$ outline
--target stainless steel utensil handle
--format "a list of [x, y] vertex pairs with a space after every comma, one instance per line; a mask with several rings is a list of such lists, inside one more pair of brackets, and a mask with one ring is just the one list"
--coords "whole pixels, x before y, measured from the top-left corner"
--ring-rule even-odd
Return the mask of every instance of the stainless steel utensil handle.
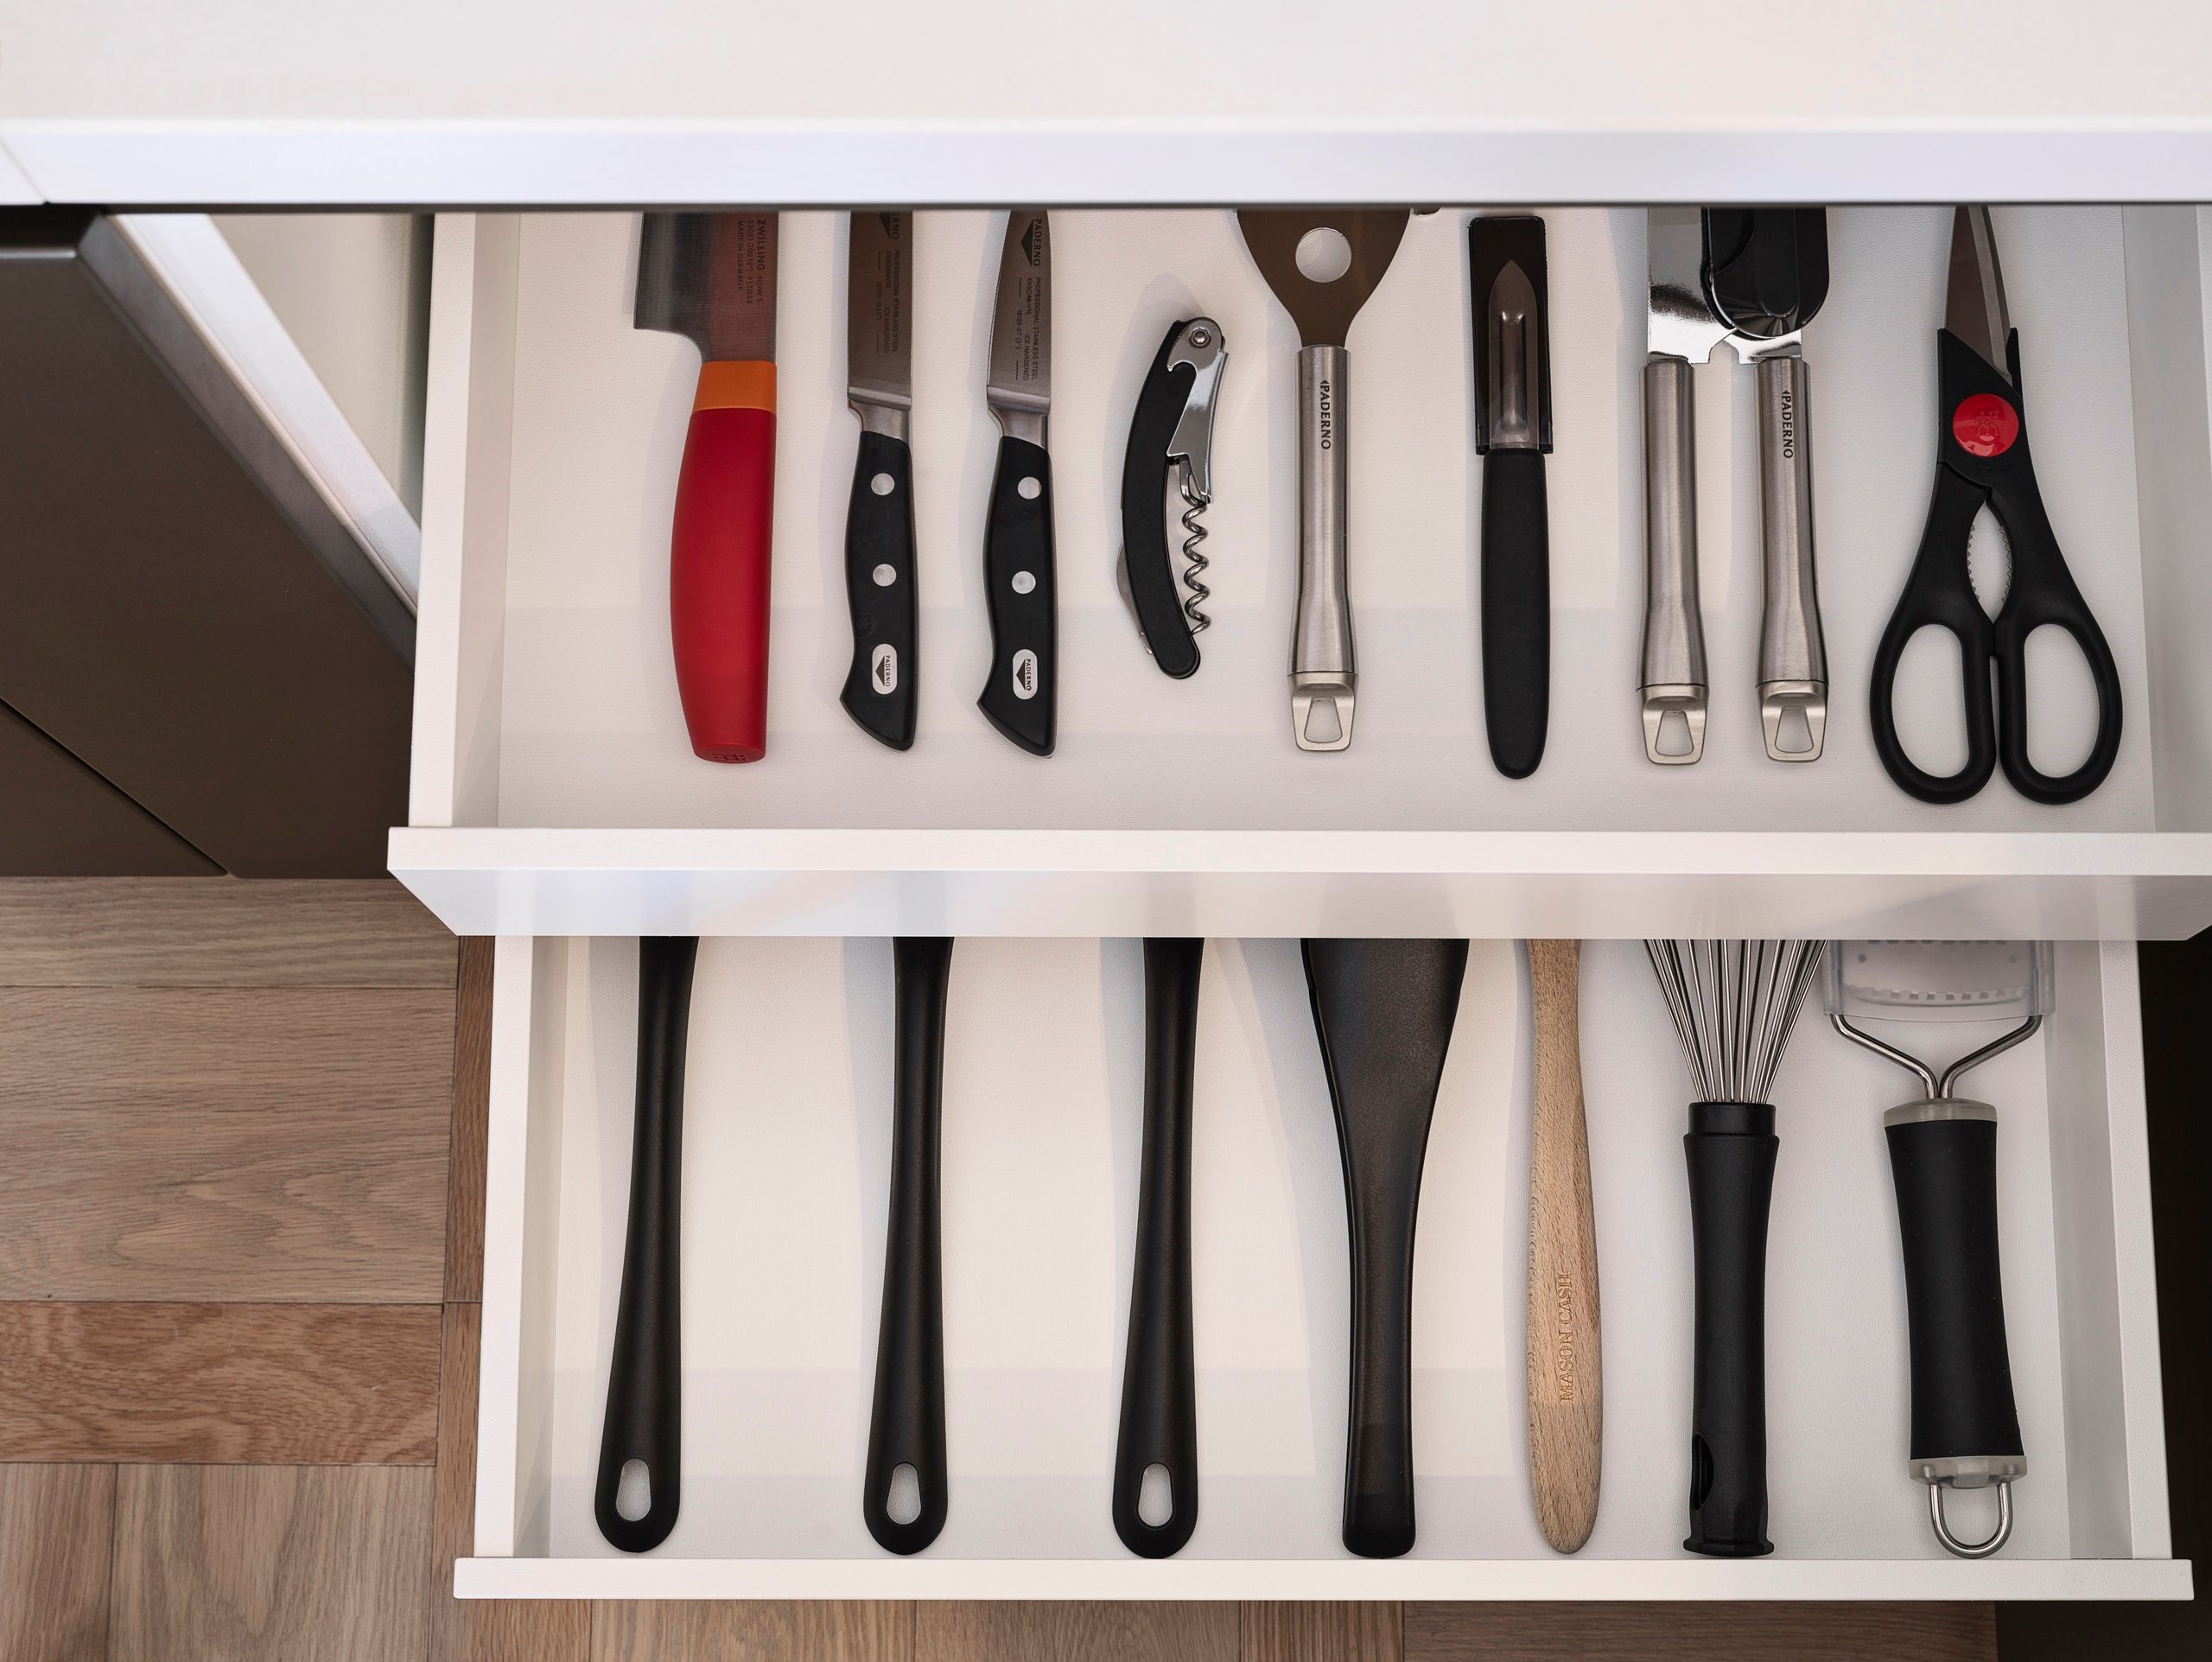
[[1348, 353], [1342, 347], [1302, 347], [1299, 357], [1300, 454], [1300, 581], [1291, 674], [1294, 738], [1301, 750], [1332, 751], [1348, 748], [1352, 732], [1356, 669], [1347, 576], [1346, 506], [1346, 398]]
[[[1647, 361], [1644, 375], [1646, 605], [1642, 655], [1641, 704], [1648, 759], [1662, 765], [1694, 764], [1702, 755], [1707, 701], [1707, 677], [1698, 590], [1692, 366], [1681, 358], [1658, 356]], [[1669, 755], [1660, 748], [1666, 716], [1679, 713], [1688, 729], [1688, 749]]]
[[[1827, 671], [1815, 582], [1808, 367], [1801, 357], [1790, 353], [1761, 359], [1755, 366], [1759, 442], [1764, 600], [1759, 662], [1759, 689], [1763, 726], [1769, 756], [1780, 761], [1811, 761], [1821, 755], [1827, 709]], [[1803, 732], [1785, 719], [1793, 707], [1804, 715]]]

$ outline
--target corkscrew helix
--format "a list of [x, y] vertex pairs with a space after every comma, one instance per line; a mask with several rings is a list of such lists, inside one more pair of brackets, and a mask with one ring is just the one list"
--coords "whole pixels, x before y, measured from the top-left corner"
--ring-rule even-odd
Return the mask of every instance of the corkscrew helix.
[[[1201, 607], [1212, 593], [1200, 577], [1211, 564], [1198, 546], [1210, 534], [1200, 520], [1213, 497], [1211, 457], [1213, 423], [1227, 348], [1218, 324], [1208, 317], [1178, 322], [1168, 330], [1138, 398], [1130, 431], [1122, 487], [1122, 542], [1119, 573], [1121, 587], [1145, 642], [1162, 672], [1179, 679], [1195, 672], [1199, 660], [1194, 637], [1211, 622]], [[1179, 580], [1171, 565], [1169, 515], [1179, 519], [1184, 569]]]

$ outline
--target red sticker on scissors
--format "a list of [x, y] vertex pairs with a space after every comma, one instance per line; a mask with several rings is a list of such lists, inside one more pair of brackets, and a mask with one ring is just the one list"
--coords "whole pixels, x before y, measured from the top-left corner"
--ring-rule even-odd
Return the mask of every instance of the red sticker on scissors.
[[2016, 443], [2021, 428], [2018, 412], [2009, 402], [1995, 394], [1981, 393], [1969, 396], [1956, 406], [1951, 417], [1951, 433], [1960, 447], [1974, 456], [1988, 459], [2002, 455]]

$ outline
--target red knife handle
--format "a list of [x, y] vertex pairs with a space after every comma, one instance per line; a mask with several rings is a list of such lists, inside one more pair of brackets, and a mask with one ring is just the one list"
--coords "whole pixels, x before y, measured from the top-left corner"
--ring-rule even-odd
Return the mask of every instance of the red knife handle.
[[775, 366], [770, 361], [722, 361], [702, 364], [677, 482], [671, 533], [671, 622], [677, 680], [692, 747], [699, 757], [719, 762], [755, 761], [765, 755], [775, 431]]

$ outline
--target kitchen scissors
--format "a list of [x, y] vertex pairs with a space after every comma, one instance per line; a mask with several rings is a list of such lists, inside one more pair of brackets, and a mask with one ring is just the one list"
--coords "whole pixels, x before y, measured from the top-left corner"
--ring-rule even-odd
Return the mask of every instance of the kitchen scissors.
[[[2018, 333], [2010, 327], [1988, 209], [1961, 205], [1955, 218], [1944, 327], [1938, 333], [1939, 387], [1938, 459], [1933, 497], [1912, 571], [1876, 651], [1872, 686], [1872, 721], [1877, 752], [1891, 779], [1908, 793], [1936, 805], [1963, 801], [1981, 790], [1999, 764], [2020, 794], [2047, 806], [2078, 801], [2105, 781], [2117, 755], [2122, 728], [2122, 692], [2110, 646], [2068, 570], [2037, 489], [2022, 409]], [[1949, 630], [1962, 648], [1967, 760], [1948, 777], [1928, 774], [1912, 761], [1899, 742], [1893, 708], [1897, 671], [1910, 638], [1929, 625]], [[2025, 648], [2031, 634], [2046, 624], [2064, 630], [2083, 653], [2097, 693], [2096, 735], [2087, 759], [2072, 774], [2052, 777], [2030, 761]], [[2011, 575], [2002, 606], [1993, 621], [1974, 591], [1967, 549], [1976, 515], [1986, 504], [1996, 514], [2010, 545]], [[1995, 710], [1988, 682], [1994, 665]]]

